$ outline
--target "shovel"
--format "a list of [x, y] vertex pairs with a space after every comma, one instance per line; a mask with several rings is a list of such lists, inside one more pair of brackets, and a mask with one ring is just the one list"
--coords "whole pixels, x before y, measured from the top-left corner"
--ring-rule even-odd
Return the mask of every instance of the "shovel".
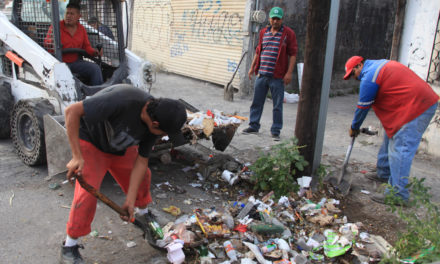
[[239, 67], [243, 60], [247, 52], [246, 50], [242, 55], [240, 60], [230, 80], [224, 87], [224, 99], [227, 101], [233, 101], [233, 97], [234, 89], [232, 86], [232, 82], [239, 68]]
[[[74, 176], [80, 185], [81, 187], [101, 201], [118, 213], [121, 215], [128, 216], [128, 212], [124, 210], [118, 205], [109, 198], [96, 189], [85, 181], [82, 175], [76, 174]], [[151, 232], [142, 229], [143, 224], [138, 220], [137, 219], [133, 219], [129, 221], [131, 222], [145, 232], [145, 238], [152, 247], [159, 250], [163, 251], [167, 250], [158, 246], [152, 236]]]
[[346, 170], [348, 163], [352, 150], [355, 141], [355, 137], [352, 137], [351, 143], [350, 144], [347, 149], [346, 155], [342, 166], [340, 174], [338, 175], [336, 179], [332, 178], [329, 180], [335, 188], [339, 190], [343, 196], [347, 195], [349, 192], [351, 187], [352, 181], [351, 173], [349, 173], [349, 175], [348, 180], [346, 176], [344, 179], [345, 173], [346, 175]]

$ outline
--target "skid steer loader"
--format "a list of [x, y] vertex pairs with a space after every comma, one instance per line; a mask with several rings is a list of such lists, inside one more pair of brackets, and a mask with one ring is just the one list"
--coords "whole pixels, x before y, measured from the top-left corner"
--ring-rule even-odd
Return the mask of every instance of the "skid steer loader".
[[[119, 83], [130, 83], [140, 89], [150, 89], [153, 81], [152, 64], [140, 58], [126, 48], [123, 22], [127, 20], [126, 12], [127, 8], [126, 3], [120, 0], [83, 0], [77, 1], [81, 6], [81, 16], [80, 23], [86, 28], [91, 45], [103, 48], [103, 55], [97, 59], [84, 57], [85, 60], [92, 60], [100, 66], [105, 82], [99, 86], [91, 86], [84, 80], [72, 73], [66, 64], [62, 62], [62, 53], [73, 52], [87, 56], [86, 51], [79, 49], [66, 50], [61, 47], [59, 25], [64, 16], [68, 0], [14, 0], [10, 20], [4, 13], [0, 13], [0, 137], [11, 137], [17, 154], [26, 165], [36, 165], [48, 162], [49, 177], [65, 170], [66, 159], [69, 160], [69, 147], [63, 126], [63, 110], [70, 104], [81, 100], [108, 86]], [[106, 26], [112, 32], [111, 37], [87, 23], [93, 17]], [[49, 47], [43, 43], [46, 37], [52, 38], [53, 46]], [[47, 37], [49, 26], [53, 28], [53, 34]], [[46, 159], [46, 149], [48, 154]]]

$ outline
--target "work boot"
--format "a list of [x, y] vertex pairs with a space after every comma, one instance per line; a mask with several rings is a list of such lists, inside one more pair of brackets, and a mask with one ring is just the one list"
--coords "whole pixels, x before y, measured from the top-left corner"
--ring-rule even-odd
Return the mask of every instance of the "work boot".
[[79, 252], [79, 248], [83, 249], [85, 248], [81, 245], [77, 245], [70, 247], [68, 247], [64, 246], [64, 241], [61, 250], [60, 263], [63, 264], [84, 264], [83, 258]]
[[251, 127], [249, 127], [245, 129], [241, 132], [244, 134], [254, 134], [258, 133], [258, 130], [255, 129]]
[[370, 179], [368, 180], [376, 181], [382, 183], [388, 183], [388, 180], [381, 178], [380, 179], [376, 173], [367, 173], [366, 175], [365, 173], [365, 178]]
[[272, 134], [272, 139], [275, 141], [280, 141], [281, 140], [280, 135], [274, 134]]
[[392, 197], [389, 198], [385, 196], [387, 195], [381, 194], [373, 194], [370, 198], [371, 200], [381, 204], [390, 205], [402, 206], [406, 207], [408, 206], [408, 202], [403, 200], [404, 199], [399, 199], [397, 196], [395, 199]]

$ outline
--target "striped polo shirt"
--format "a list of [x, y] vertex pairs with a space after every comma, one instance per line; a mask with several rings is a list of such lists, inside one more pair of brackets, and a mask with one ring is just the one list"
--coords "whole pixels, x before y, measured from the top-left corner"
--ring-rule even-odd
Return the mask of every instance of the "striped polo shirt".
[[263, 37], [262, 45], [262, 49], [261, 53], [260, 60], [259, 74], [266, 76], [273, 76], [278, 55], [280, 46], [282, 33], [285, 27], [281, 27], [281, 28], [274, 36], [271, 32], [269, 27]]

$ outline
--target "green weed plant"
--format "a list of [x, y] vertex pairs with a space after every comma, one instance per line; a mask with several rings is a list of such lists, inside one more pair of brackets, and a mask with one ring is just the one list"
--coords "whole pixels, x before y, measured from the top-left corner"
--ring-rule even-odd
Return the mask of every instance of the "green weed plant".
[[273, 190], [276, 197], [287, 195], [291, 192], [295, 192], [299, 190], [299, 187], [294, 177], [298, 171], [303, 171], [305, 167], [309, 164], [300, 153], [299, 150], [301, 147], [297, 145], [298, 141], [295, 137], [290, 139], [272, 147], [268, 153], [262, 153], [253, 165], [249, 166], [254, 173], [251, 178], [255, 183], [254, 190], [261, 191], [269, 191]]
[[[432, 263], [440, 260], [440, 217], [438, 205], [431, 202], [432, 197], [429, 193], [430, 187], [424, 187], [425, 178], [419, 179], [411, 177], [407, 186], [411, 191], [410, 199], [407, 204], [411, 209], [399, 206], [398, 205], [401, 201], [397, 200], [395, 193], [389, 185], [390, 192], [386, 197], [385, 202], [389, 205], [392, 212], [397, 212], [401, 220], [406, 223], [406, 227], [403, 232], [399, 232], [397, 241], [395, 245], [394, 250], [390, 258], [384, 260], [380, 263]], [[416, 208], [418, 212], [413, 212]]]

